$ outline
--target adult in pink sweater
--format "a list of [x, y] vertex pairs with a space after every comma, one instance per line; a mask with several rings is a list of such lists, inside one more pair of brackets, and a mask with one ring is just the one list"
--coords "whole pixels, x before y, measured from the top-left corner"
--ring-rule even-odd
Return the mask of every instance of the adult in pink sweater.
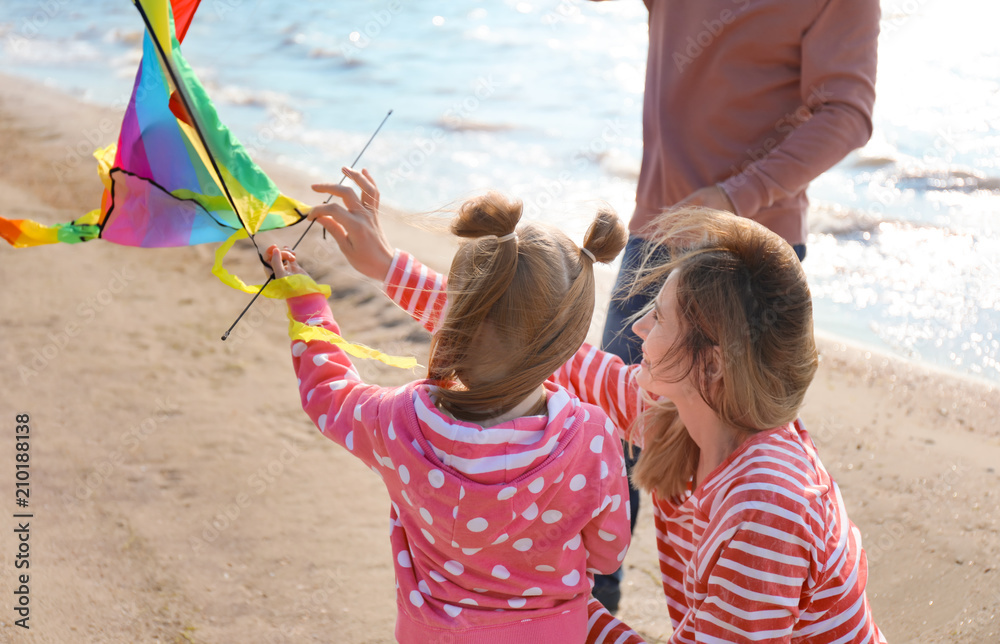
[[758, 221], [793, 245], [806, 243], [807, 184], [871, 138], [880, 11], [879, 0], [813, 0], [798, 3], [787, 0], [644, 0], [649, 12], [649, 40], [643, 112], [643, 156], [630, 232], [639, 236], [666, 209], [681, 203], [718, 208]]
[[[649, 12], [649, 41], [643, 111], [643, 154], [630, 233], [616, 287], [618, 295], [631, 283], [653, 223], [668, 209], [681, 205], [698, 205], [731, 212], [764, 225], [792, 245], [801, 261], [806, 255], [808, 184], [871, 137], [880, 11], [879, 0], [644, 0]], [[637, 363], [639, 342], [626, 321], [652, 300], [653, 292], [614, 299], [609, 306], [602, 346], [629, 364]], [[620, 571], [614, 578], [599, 577], [595, 593], [613, 610], [618, 604]], [[638, 514], [638, 493], [633, 489], [633, 515]]]
[[[391, 389], [364, 383], [340, 347], [322, 340], [294, 341], [291, 348], [304, 409], [324, 434], [364, 462], [384, 481], [391, 500], [390, 533], [397, 587], [397, 639], [404, 643], [453, 642], [500, 643], [584, 642], [587, 631], [587, 603], [594, 573], [615, 570], [626, 555], [630, 536], [624, 461], [614, 426], [600, 407], [582, 403], [561, 387], [544, 381], [558, 364], [571, 356], [585, 335], [594, 304], [592, 261], [612, 259], [625, 243], [624, 226], [612, 215], [600, 214], [582, 250], [558, 232], [536, 224], [517, 225], [521, 206], [492, 195], [466, 203], [453, 228], [468, 239], [454, 261], [450, 278], [463, 286], [443, 316], [443, 303], [428, 303], [427, 326], [434, 334], [428, 379]], [[373, 262], [371, 253], [351, 254], [367, 246], [352, 232], [372, 232], [378, 198], [371, 176], [348, 172], [366, 193], [362, 199], [340, 186], [320, 187], [341, 197], [345, 203], [318, 207], [310, 214], [330, 230], [354, 265], [369, 274], [413, 283], [392, 293], [397, 302], [412, 311], [418, 302], [408, 300], [426, 282], [427, 270], [413, 258], [389, 255]], [[324, 296], [314, 293], [288, 299], [291, 316], [303, 324], [339, 332]], [[278, 277], [301, 272], [292, 253], [272, 248], [271, 266]], [[537, 293], [537, 271], [549, 279], [549, 303], [518, 301]], [[507, 328], [504, 310], [533, 310], [536, 315], [518, 315], [526, 329]], [[541, 344], [525, 341], [522, 350], [509, 342], [522, 330]], [[469, 308], [480, 316], [474, 333], [467, 333]], [[434, 283], [443, 291], [447, 285], [438, 275]]]

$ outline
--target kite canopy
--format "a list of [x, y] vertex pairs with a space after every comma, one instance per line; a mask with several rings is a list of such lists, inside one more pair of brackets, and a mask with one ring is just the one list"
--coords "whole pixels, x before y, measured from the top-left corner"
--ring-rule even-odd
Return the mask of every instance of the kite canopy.
[[[265, 231], [289, 226], [302, 220], [309, 207], [282, 194], [220, 120], [206, 92], [181, 54], [180, 45], [201, 0], [133, 0], [146, 26], [142, 58], [117, 144], [95, 151], [99, 174], [105, 186], [100, 209], [94, 210], [72, 222], [49, 226], [28, 220], [10, 220], [0, 217], [0, 235], [16, 248], [55, 243], [78, 243], [100, 238], [122, 245], [145, 247], [171, 247], [225, 241], [218, 250], [212, 272], [228, 285], [243, 291], [282, 299], [316, 291], [330, 298], [330, 289], [303, 275], [285, 277], [261, 286], [249, 286], [222, 266], [222, 260], [235, 241]], [[363, 345], [350, 343], [325, 328], [304, 326], [292, 320], [289, 330], [290, 338], [333, 342], [356, 357], [371, 358], [405, 369], [416, 365], [415, 359], [389, 356]]]
[[96, 151], [99, 173], [105, 186], [101, 207], [70, 223], [47, 226], [28, 220], [0, 220], [0, 235], [17, 248], [58, 242], [77, 243], [99, 237], [118, 244], [143, 247], [171, 247], [223, 241], [242, 228], [250, 235], [298, 223], [309, 207], [282, 194], [220, 120], [205, 90], [182, 55], [179, 46], [201, 0], [133, 0], [146, 25], [141, 62], [116, 146]]

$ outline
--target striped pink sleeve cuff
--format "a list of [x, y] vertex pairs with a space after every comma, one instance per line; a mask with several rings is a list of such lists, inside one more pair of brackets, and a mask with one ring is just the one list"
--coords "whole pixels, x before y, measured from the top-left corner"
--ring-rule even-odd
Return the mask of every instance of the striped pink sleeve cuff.
[[639, 365], [625, 365], [619, 357], [585, 343], [570, 360], [554, 373], [551, 379], [568, 390], [583, 401], [601, 407], [608, 415], [619, 430], [621, 438], [640, 446], [641, 435], [627, 436], [636, 417], [642, 410], [642, 392], [634, 380]]
[[616, 618], [596, 599], [591, 597], [588, 603], [588, 633], [586, 644], [644, 644], [645, 640], [627, 625]]
[[447, 299], [446, 288], [447, 284], [444, 276], [429, 268], [404, 251], [397, 250], [383, 284], [383, 290], [391, 299], [432, 334], [437, 330]]

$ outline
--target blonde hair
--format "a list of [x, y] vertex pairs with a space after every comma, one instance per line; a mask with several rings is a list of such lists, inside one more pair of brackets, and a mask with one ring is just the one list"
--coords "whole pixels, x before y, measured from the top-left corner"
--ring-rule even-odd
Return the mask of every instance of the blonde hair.
[[475, 421], [506, 413], [538, 387], [579, 349], [588, 331], [595, 304], [593, 262], [612, 262], [627, 242], [625, 227], [612, 210], [599, 210], [586, 234], [582, 250], [558, 229], [536, 222], [519, 223], [523, 205], [492, 192], [464, 203], [452, 225], [452, 233], [468, 240], [462, 243], [453, 260], [449, 274], [448, 308], [441, 326], [432, 339], [428, 377], [444, 384], [437, 398], [444, 408], [459, 419]]
[[[652, 251], [647, 254], [632, 286], [632, 293], [663, 283], [669, 273], [677, 271], [677, 302], [680, 330], [679, 339], [652, 368], [682, 366], [683, 378], [692, 373], [701, 397], [728, 427], [735, 429], [738, 439], [794, 421], [819, 363], [814, 339], [811, 296], [803, 269], [793, 249], [777, 235], [753, 221], [726, 213], [698, 208], [687, 208], [670, 214], [655, 233], [653, 241], [668, 247], [672, 260], [655, 266]], [[671, 402], [649, 400], [646, 410], [631, 429], [643, 433], [644, 445], [632, 477], [637, 485], [664, 498], [681, 496], [697, 467], [699, 451]], [[717, 346], [721, 351], [721, 364], [715, 359]]]

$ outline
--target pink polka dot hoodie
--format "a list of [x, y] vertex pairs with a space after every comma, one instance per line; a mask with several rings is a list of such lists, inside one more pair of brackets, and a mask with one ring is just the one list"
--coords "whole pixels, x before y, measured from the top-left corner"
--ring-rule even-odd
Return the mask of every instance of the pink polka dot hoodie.
[[[517, 418], [489, 428], [451, 418], [435, 408], [435, 386], [426, 380], [391, 389], [363, 383], [346, 355], [335, 345], [313, 340], [292, 343], [293, 363], [299, 379], [303, 407], [324, 434], [367, 464], [384, 481], [391, 500], [390, 534], [397, 588], [397, 640], [403, 643], [466, 643], [584, 642], [587, 631], [587, 605], [594, 573], [611, 573], [620, 566], [629, 545], [628, 489], [617, 429], [599, 407], [583, 403], [555, 383], [546, 382], [547, 414]], [[294, 319], [340, 332], [322, 295], [312, 294], [288, 300]]]

